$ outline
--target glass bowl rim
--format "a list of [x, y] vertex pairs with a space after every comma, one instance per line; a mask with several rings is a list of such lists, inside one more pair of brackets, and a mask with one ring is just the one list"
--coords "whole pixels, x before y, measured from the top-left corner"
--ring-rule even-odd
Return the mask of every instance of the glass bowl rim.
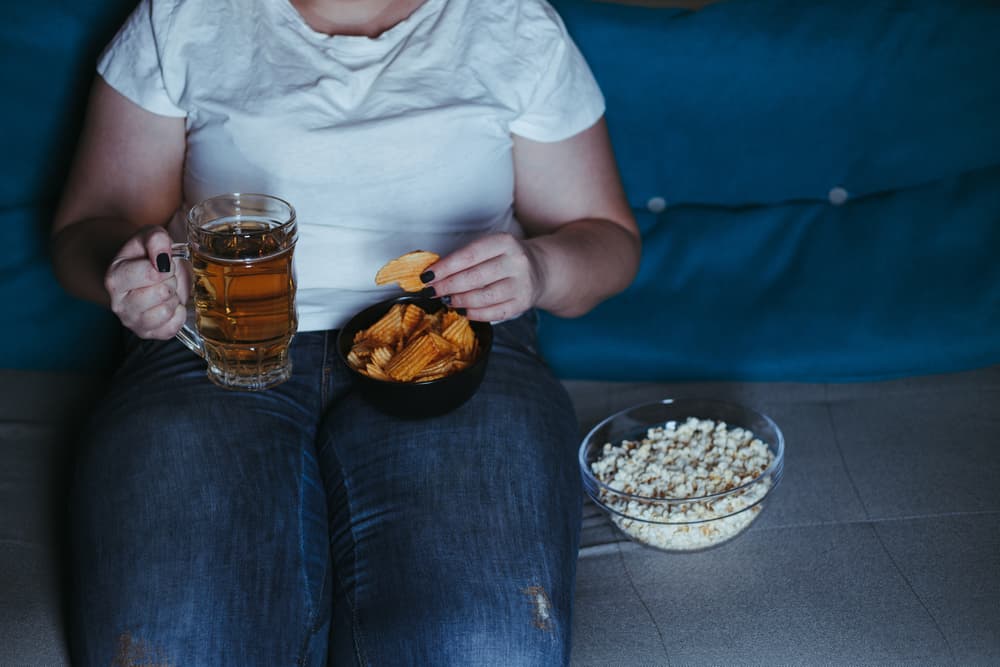
[[[785, 443], [783, 432], [770, 416], [743, 404], [718, 399], [693, 397], [663, 399], [632, 405], [607, 416], [591, 428], [584, 437], [578, 450], [578, 459], [581, 471], [586, 482], [605, 490], [625, 500], [634, 500], [664, 505], [704, 502], [733, 495], [742, 490], [750, 488], [778, 472], [779, 476], [783, 468]], [[586, 447], [596, 431], [611, 421], [631, 411], [658, 405], [682, 405], [688, 402], [709, 403], [742, 410], [752, 413], [763, 420], [775, 433], [777, 437], [774, 446], [774, 458], [768, 467], [759, 475], [750, 481], [728, 490], [706, 495], [677, 498], [660, 498], [628, 493], [606, 484], [595, 477], [586, 460]], [[688, 416], [700, 419], [710, 419], [710, 417]], [[646, 429], [665, 424], [647, 425]], [[754, 437], [760, 439], [759, 435], [754, 432]], [[606, 508], [605, 503], [600, 502], [601, 506]], [[706, 519], [697, 522], [716, 520]], [[772, 443], [763, 442], [770, 447]], [[635, 518], [623, 514], [627, 518]]]

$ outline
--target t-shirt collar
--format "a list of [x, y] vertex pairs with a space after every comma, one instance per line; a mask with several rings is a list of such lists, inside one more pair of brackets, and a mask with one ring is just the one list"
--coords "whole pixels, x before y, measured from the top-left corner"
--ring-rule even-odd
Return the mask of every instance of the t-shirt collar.
[[[374, 38], [360, 35], [328, 35], [313, 29], [295, 7], [291, 4], [291, 0], [274, 0], [273, 4], [278, 5], [286, 19], [295, 30], [311, 41], [324, 47], [348, 54], [368, 55], [386, 52], [392, 48], [410, 32], [413, 26], [421, 21], [425, 17], [437, 11], [448, 0], [427, 0], [404, 19]], [[268, 5], [273, 3], [269, 0], [264, 0]]]

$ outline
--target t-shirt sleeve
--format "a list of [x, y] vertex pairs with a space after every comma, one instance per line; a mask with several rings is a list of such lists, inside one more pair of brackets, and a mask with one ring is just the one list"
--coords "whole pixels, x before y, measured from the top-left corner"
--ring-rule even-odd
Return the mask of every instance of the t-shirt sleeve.
[[530, 65], [534, 71], [533, 89], [529, 91], [525, 108], [510, 124], [510, 131], [527, 139], [544, 142], [554, 142], [568, 138], [590, 127], [603, 116], [605, 109], [604, 97], [587, 63], [568, 33], [561, 19], [552, 7], [544, 2], [538, 2], [525, 12], [524, 24], [518, 32], [531, 44], [524, 52], [535, 54]]
[[109, 85], [130, 100], [150, 112], [165, 116], [184, 117], [187, 113], [179, 107], [168, 91], [164, 66], [163, 50], [170, 10], [166, 3], [155, 0], [142, 0], [126, 21], [98, 59], [97, 72]]

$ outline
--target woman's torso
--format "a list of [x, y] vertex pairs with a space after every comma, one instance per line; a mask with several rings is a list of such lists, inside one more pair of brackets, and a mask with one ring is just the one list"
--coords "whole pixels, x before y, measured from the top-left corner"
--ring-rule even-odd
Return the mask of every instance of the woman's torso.
[[[374, 273], [389, 259], [417, 248], [445, 254], [491, 231], [522, 234], [512, 210], [514, 188], [511, 125], [532, 103], [551, 45], [562, 29], [550, 7], [540, 0], [427, 0], [410, 16], [374, 39], [360, 36], [329, 36], [312, 30], [287, 0], [148, 0], [164, 96], [186, 120], [188, 145], [184, 170], [185, 205], [225, 192], [263, 192], [284, 198], [296, 208], [300, 227], [296, 258], [300, 330], [335, 329], [359, 309], [386, 296], [387, 289], [374, 286]], [[172, 228], [178, 234], [179, 215]]]

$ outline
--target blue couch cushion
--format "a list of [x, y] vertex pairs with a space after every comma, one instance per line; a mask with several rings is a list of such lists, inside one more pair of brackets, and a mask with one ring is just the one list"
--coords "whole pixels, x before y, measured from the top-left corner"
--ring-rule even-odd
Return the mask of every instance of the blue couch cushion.
[[8, 3], [0, 27], [0, 84], [10, 100], [0, 111], [5, 159], [0, 167], [0, 246], [6, 250], [0, 260], [0, 298], [4, 304], [0, 350], [0, 367], [92, 371], [105, 370], [113, 358], [117, 340], [115, 320], [106, 311], [68, 296], [54, 279], [46, 251], [50, 219], [82, 119], [86, 93], [93, 76], [96, 55], [135, 2], [131, 0], [84, 2], [65, 0], [41, 0], [27, 3]]
[[0, 268], [0, 298], [3, 304], [3, 328], [0, 334], [0, 368], [32, 369], [89, 372], [101, 372], [109, 369], [114, 360], [119, 339], [117, 320], [102, 308], [70, 297], [56, 281], [45, 251], [47, 214], [48, 206], [36, 203], [0, 210], [0, 247], [12, 249], [3, 259]]
[[608, 121], [627, 192], [643, 233], [645, 246], [639, 277], [629, 290], [576, 321], [543, 316], [541, 348], [561, 376], [608, 379], [733, 379], [837, 381], [955, 370], [1000, 362], [1000, 122], [1000, 81], [991, 70], [1000, 59], [1000, 5], [982, 0], [958, 3], [921, 0], [845, 3], [834, 0], [723, 2], [695, 12], [556, 0], [556, 4], [608, 97]]
[[609, 103], [607, 117], [628, 194], [637, 207], [658, 196], [672, 204], [700, 203], [733, 206], [824, 199], [837, 187], [859, 196], [910, 187], [1000, 163], [1000, 87], [995, 69], [1000, 58], [1000, 4], [986, 0], [951, 2], [928, 0], [845, 2], [838, 0], [769, 0], [721, 2], [697, 12], [629, 6], [574, 0], [554, 1], [603, 88]]
[[641, 272], [632, 287], [582, 318], [571, 320], [542, 316], [541, 349], [560, 376], [611, 380], [720, 379], [815, 381], [869, 380], [973, 368], [1000, 362], [1000, 167], [993, 167], [918, 188], [862, 198], [840, 206], [808, 202], [740, 208], [679, 206], [657, 215], [638, 212], [647, 230]]
[[[1000, 89], [987, 67], [1000, 61], [1000, 6], [984, 0], [950, 4], [921, 0], [846, 4], [831, 0], [722, 2], [696, 13], [566, 0], [554, 0], [606, 91], [609, 122], [628, 195], [635, 206], [646, 244], [640, 276], [631, 289], [579, 320], [542, 319], [542, 348], [563, 376], [654, 379], [685, 377], [796, 379], [854, 379], [966, 367], [999, 361], [1000, 274], [994, 254], [1000, 243], [1000, 136]], [[10, 5], [0, 26], [0, 82], [13, 101], [0, 112], [8, 158], [0, 172], [0, 297], [5, 305], [0, 342], [0, 367], [93, 370], [107, 367], [117, 339], [113, 316], [67, 296], [53, 279], [45, 253], [48, 220], [70, 155], [95, 57], [135, 0], [40, 0]], [[850, 201], [840, 208], [825, 201], [833, 187], [844, 187]], [[667, 201], [666, 212], [649, 213], [644, 206], [655, 196]]]

